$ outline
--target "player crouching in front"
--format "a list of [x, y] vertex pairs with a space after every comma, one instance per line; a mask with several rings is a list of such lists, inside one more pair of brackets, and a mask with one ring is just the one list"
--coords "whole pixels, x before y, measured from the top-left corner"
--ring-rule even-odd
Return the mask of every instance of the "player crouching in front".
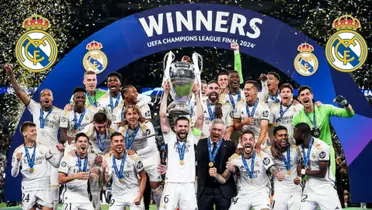
[[53, 206], [53, 203], [49, 186], [50, 180], [50, 174], [48, 168], [48, 162], [54, 167], [58, 167], [60, 160], [62, 156], [58, 154], [53, 154], [48, 148], [43, 145], [36, 143], [37, 132], [36, 131], [36, 124], [26, 121], [21, 126], [20, 130], [24, 138], [24, 144], [23, 144], [14, 150], [12, 161], [11, 175], [16, 178], [21, 171], [22, 177], [22, 210], [35, 210], [37, 206], [43, 210], [52, 210]]

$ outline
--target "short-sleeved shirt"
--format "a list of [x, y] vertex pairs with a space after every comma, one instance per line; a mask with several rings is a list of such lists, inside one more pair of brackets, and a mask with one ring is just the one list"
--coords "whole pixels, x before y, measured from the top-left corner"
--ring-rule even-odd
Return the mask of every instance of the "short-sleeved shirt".
[[319, 139], [323, 140], [326, 143], [330, 146], [332, 146], [332, 137], [330, 129], [330, 117], [333, 116], [343, 117], [346, 118], [354, 116], [354, 111], [350, 112], [345, 109], [338, 108], [332, 105], [328, 105], [324, 104], [319, 107], [315, 105], [314, 107], [314, 111], [310, 113], [307, 115], [310, 117], [307, 117], [304, 109], [300, 110], [293, 118], [292, 124], [295, 126], [296, 125], [301, 122], [304, 122], [308, 124], [312, 128], [314, 127], [312, 122], [314, 116], [314, 112], [315, 110], [316, 120], [316, 124], [317, 126], [320, 130], [320, 135]]
[[79, 121], [80, 118], [83, 113], [77, 113], [73, 110], [68, 111], [66, 109], [61, 119], [60, 126], [62, 128], [67, 128], [67, 134], [69, 137], [73, 137], [78, 133], [83, 131], [86, 126], [90, 124], [93, 120], [94, 115], [97, 111], [97, 108], [93, 106], [89, 105], [85, 107], [85, 113], [80, 125], [77, 129], [74, 128], [75, 124], [74, 119], [76, 114], [76, 122], [80, 122]]
[[[269, 192], [270, 186], [270, 180], [267, 174], [269, 168], [273, 166], [274, 164], [273, 160], [271, 159], [269, 155], [261, 151], [260, 153], [256, 153], [256, 156], [254, 162], [254, 171], [252, 180], [248, 174], [244, 166], [242, 159], [242, 155], [234, 154], [229, 159], [233, 164], [235, 166], [239, 169], [240, 175], [236, 180], [237, 187], [238, 191], [238, 194], [242, 195], [259, 193], [264, 192]], [[252, 157], [251, 159], [246, 159], [247, 165], [249, 170], [251, 170]]]
[[[105, 113], [109, 116], [113, 111], [113, 110], [116, 106], [115, 107], [116, 103], [118, 105], [123, 103], [123, 101], [122, 97], [120, 93], [115, 98], [110, 94], [112, 93], [108, 92], [106, 94], [101, 97], [98, 101], [98, 108], [99, 110], [104, 112]], [[111, 106], [112, 103], [112, 108]]]
[[[22, 175], [22, 189], [40, 189], [49, 188], [50, 176], [49, 170], [45, 170], [49, 167], [47, 161], [51, 159], [54, 155], [50, 149], [45, 146], [41, 144], [36, 144], [35, 155], [35, 161], [33, 167], [34, 171], [31, 173], [29, 170], [30, 168], [26, 154], [24, 143], [22, 145], [16, 148], [13, 154], [12, 159], [12, 167], [16, 166], [17, 162], [16, 155], [18, 153], [23, 153], [20, 162], [20, 171]], [[30, 148], [26, 147], [31, 159], [34, 153], [34, 147]]]
[[[270, 111], [266, 104], [264, 102], [260, 101], [259, 101], [253, 116], [254, 121], [254, 125], [244, 125], [241, 131], [252, 130], [255, 136], [255, 140], [257, 141], [261, 130], [261, 120], [265, 120], [269, 121], [270, 117]], [[248, 104], [245, 102], [239, 102], [236, 107], [233, 113], [233, 118], [235, 119], [239, 119], [242, 121], [248, 116], [246, 104]], [[248, 106], [249, 112], [253, 113], [252, 112], [253, 110], [253, 105], [252, 107]]]
[[[92, 98], [88, 92], [86, 92], [86, 103], [84, 104], [88, 105], [92, 105], [96, 107], [98, 106], [98, 103], [99, 99], [107, 93], [107, 91], [99, 89], [95, 89], [95, 94]], [[70, 104], [73, 104], [73, 96], [71, 96], [70, 100]]]
[[[244, 101], [245, 101], [245, 97], [244, 93], [242, 89], [239, 89], [240, 97], [240, 101], [239, 98], [239, 94], [234, 94], [236, 95], [231, 94], [221, 93], [220, 96], [220, 102], [224, 103], [227, 102], [231, 104], [232, 106], [234, 105], [236, 106], [239, 102]], [[231, 100], [232, 97], [233, 101], [233, 103]], [[230, 97], [231, 95], [231, 98]]]
[[[330, 161], [330, 147], [323, 141], [317, 138], [313, 138], [314, 140], [311, 148], [310, 155], [309, 169], [312, 171], [317, 170], [319, 170], [320, 162], [321, 161]], [[335, 184], [335, 178], [331, 172], [330, 169], [330, 163], [328, 163], [328, 166], [326, 174], [324, 178], [321, 178], [308, 176], [308, 179], [306, 183], [306, 187], [310, 188], [313, 192], [322, 191], [323, 187], [321, 186], [329, 185], [334, 186]], [[302, 157], [307, 154], [308, 150], [307, 148], [303, 149], [303, 145], [299, 146]]]
[[110, 151], [111, 147], [110, 139], [111, 135], [115, 132], [115, 130], [111, 128], [106, 128], [105, 133], [103, 134], [98, 133], [93, 123], [92, 123], [88, 125], [81, 131], [84, 133], [89, 137], [89, 142], [91, 151], [96, 154], [105, 154]]
[[[47, 148], [51, 149], [53, 153], [59, 152], [57, 151], [56, 146], [58, 143], [58, 132], [60, 125], [60, 119], [63, 113], [63, 111], [62, 110], [58, 108], [53, 106], [51, 111], [50, 113], [43, 110], [42, 109], [41, 104], [31, 99], [28, 105], [27, 106], [28, 109], [31, 113], [33, 117], [33, 121], [36, 125], [37, 131], [37, 141], [42, 144], [46, 146]], [[43, 128], [41, 128], [40, 123], [41, 125], [40, 118], [41, 112], [43, 113], [43, 117], [45, 120], [45, 124]]]
[[140, 158], [136, 154], [132, 155], [126, 155], [123, 172], [123, 176], [124, 182], [122, 183], [120, 182], [118, 177], [113, 166], [113, 158], [115, 158], [116, 166], [119, 171], [123, 158], [117, 159], [111, 154], [105, 154], [104, 159], [107, 163], [107, 169], [109, 174], [112, 179], [112, 194], [116, 196], [119, 195], [125, 195], [132, 191], [139, 192], [139, 181], [138, 174], [144, 170], [143, 163]]
[[186, 142], [180, 142], [180, 145], [186, 144], [186, 149], [184, 155], [184, 163], [182, 166], [180, 163], [180, 159], [177, 144], [177, 137], [176, 133], [171, 130], [167, 133], [163, 133], [165, 143], [168, 145], [167, 171], [166, 175], [165, 182], [178, 182], [187, 183], [195, 182], [195, 152], [194, 145], [196, 145], [200, 139], [201, 131], [193, 127], [189, 132], [187, 136]]
[[[124, 112], [125, 110], [124, 103], [120, 103], [117, 107], [114, 108], [113, 112], [108, 115], [109, 119], [114, 123], [112, 124], [116, 124], [125, 120]], [[141, 113], [142, 117], [146, 118], [147, 119], [151, 119], [151, 113], [149, 105], [145, 104], [141, 106], [140, 105], [139, 109]]]

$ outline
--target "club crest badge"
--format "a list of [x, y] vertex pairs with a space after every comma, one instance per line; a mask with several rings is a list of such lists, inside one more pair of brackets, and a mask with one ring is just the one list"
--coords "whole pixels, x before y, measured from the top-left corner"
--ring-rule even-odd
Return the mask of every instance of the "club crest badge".
[[86, 71], [93, 71], [97, 74], [100, 74], [106, 69], [108, 62], [106, 55], [100, 50], [104, 47], [103, 46], [102, 44], [96, 41], [93, 41], [88, 44], [87, 44], [86, 48], [88, 51], [85, 55], [83, 59], [83, 65]]
[[302, 44], [298, 46], [297, 50], [300, 52], [296, 57], [294, 60], [294, 67], [299, 74], [303, 76], [310, 76], [316, 73], [317, 72], [319, 63], [317, 58], [312, 52], [314, 51], [314, 47], [311, 45], [307, 43], [302, 43]]
[[326, 47], [326, 52], [325, 52], [328, 63], [335, 69], [342, 72], [350, 72], [354, 71], [358, 69], [363, 65], [367, 58], [368, 48], [366, 42], [362, 36], [355, 31], [361, 28], [359, 20], [355, 18], [350, 15], [344, 15], [334, 20], [332, 27], [338, 31], [331, 36], [327, 42]]
[[53, 65], [57, 58], [58, 50], [57, 45], [54, 39], [50, 34], [46, 32], [50, 27], [50, 21], [42, 16], [36, 14], [24, 20], [22, 27], [28, 31], [18, 39], [15, 50], [18, 63], [24, 68], [32, 72], [40, 72], [44, 71], [48, 69]]

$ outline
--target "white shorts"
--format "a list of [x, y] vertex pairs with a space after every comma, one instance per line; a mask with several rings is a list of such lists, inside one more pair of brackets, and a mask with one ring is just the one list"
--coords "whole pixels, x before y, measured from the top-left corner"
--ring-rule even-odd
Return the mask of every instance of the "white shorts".
[[158, 171], [157, 168], [160, 164], [160, 156], [158, 152], [151, 154], [149, 154], [147, 158], [141, 158], [142, 162], [143, 162], [143, 166], [145, 170], [149, 177], [149, 180], [152, 182], [158, 182], [162, 181], [161, 175]]
[[165, 183], [164, 189], [162, 195], [160, 206], [159, 210], [173, 210], [177, 208], [177, 207], [181, 209], [182, 210], [196, 210], [197, 208], [197, 203], [195, 191], [195, 184], [192, 182], [188, 183]]
[[251, 210], [252, 208], [256, 210], [265, 209], [271, 209], [269, 191], [265, 192], [254, 194], [239, 195], [239, 194], [235, 197], [231, 199], [231, 205], [229, 209], [232, 210]]
[[134, 201], [138, 195], [138, 192], [129, 192], [129, 193], [122, 195], [112, 195], [111, 200], [110, 198], [109, 210], [124, 210], [126, 206], [130, 206], [130, 210], [145, 210], [143, 198], [142, 199], [140, 205], [136, 205], [135, 206]]
[[31, 189], [27, 190], [27, 189], [22, 190], [22, 208], [23, 210], [27, 210], [31, 209], [34, 205], [39, 205], [50, 208], [53, 208], [53, 203], [50, 190], [47, 186], [45, 189]]
[[75, 202], [77, 203], [63, 203], [62, 210], [94, 210], [93, 205], [92, 203], [79, 203]]
[[317, 210], [319, 204], [319, 208], [323, 210], [327, 210], [342, 209], [336, 189], [334, 189], [330, 184], [328, 188], [328, 186], [321, 186], [319, 187], [319, 191], [315, 192], [310, 189], [306, 187], [305, 188], [302, 196], [301, 203], [301, 210]]
[[302, 194], [300, 190], [299, 192], [290, 192], [286, 193], [286, 192], [275, 193], [273, 198], [272, 207], [273, 210], [300, 210], [301, 204], [301, 198]]

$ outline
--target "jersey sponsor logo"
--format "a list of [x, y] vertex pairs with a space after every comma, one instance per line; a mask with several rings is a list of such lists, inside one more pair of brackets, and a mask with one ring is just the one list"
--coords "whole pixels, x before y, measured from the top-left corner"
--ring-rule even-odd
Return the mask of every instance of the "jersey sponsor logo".
[[270, 160], [268, 157], [265, 157], [263, 160], [263, 164], [266, 166], [270, 164], [271, 161]]
[[86, 45], [86, 48], [88, 51], [85, 55], [83, 59], [83, 65], [86, 71], [93, 71], [97, 74], [99, 74], [103, 72], [106, 68], [108, 64], [108, 61], [106, 55], [100, 50], [104, 47], [101, 43], [94, 40]]
[[326, 156], [326, 154], [323, 150], [320, 154], [319, 152], [319, 158], [324, 159]]
[[299, 74], [303, 76], [310, 76], [314, 74], [315, 74], [318, 69], [319, 63], [317, 58], [312, 52], [314, 51], [314, 47], [311, 45], [305, 42], [298, 46], [297, 50], [300, 52], [295, 58], [294, 61], [294, 67]]

